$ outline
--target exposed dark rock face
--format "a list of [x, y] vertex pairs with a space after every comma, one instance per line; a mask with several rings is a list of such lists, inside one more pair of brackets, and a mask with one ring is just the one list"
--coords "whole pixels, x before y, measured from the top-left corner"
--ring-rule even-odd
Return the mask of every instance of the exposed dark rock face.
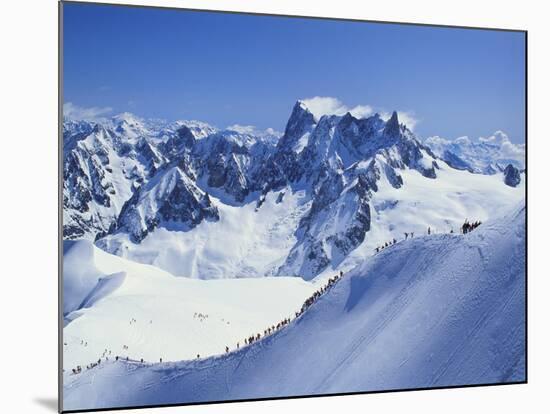
[[506, 168], [504, 170], [504, 180], [505, 184], [511, 187], [515, 187], [519, 185], [521, 181], [521, 175], [519, 169], [518, 169], [511, 164], [508, 164]]
[[127, 201], [122, 209], [115, 227], [110, 229], [110, 232], [123, 231], [130, 235], [133, 242], [139, 243], [152, 231], [160, 225], [164, 225], [183, 230], [190, 230], [204, 220], [219, 221], [219, 214], [217, 209], [212, 203], [208, 195], [196, 187], [192, 180], [181, 170], [177, 166], [163, 172], [163, 176], [159, 177], [158, 182], [146, 185], [135, 192], [131, 199]]
[[472, 168], [467, 162], [463, 160], [452, 152], [448, 150], [445, 150], [442, 157], [443, 160], [452, 167], [459, 170], [465, 170], [470, 172], [474, 172]]
[[160, 148], [167, 158], [173, 159], [192, 149], [195, 143], [195, 138], [192, 132], [187, 126], [183, 125], [177, 130], [175, 135], [171, 136], [161, 148]]

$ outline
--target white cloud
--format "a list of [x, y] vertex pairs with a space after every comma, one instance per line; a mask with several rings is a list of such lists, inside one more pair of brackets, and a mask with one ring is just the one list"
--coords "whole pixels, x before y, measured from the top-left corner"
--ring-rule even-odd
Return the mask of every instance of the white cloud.
[[468, 136], [462, 136], [457, 138], [453, 141], [457, 144], [462, 145], [467, 145], [471, 144], [471, 141]]
[[423, 141], [429, 146], [441, 146], [450, 145], [451, 141], [442, 137], [438, 136], [432, 136], [427, 138]]
[[[375, 108], [370, 105], [357, 105], [353, 107], [348, 106], [338, 99], [333, 97], [323, 97], [318, 96], [300, 100], [318, 120], [320, 118], [324, 115], [343, 115], [349, 111], [355, 118], [364, 118], [374, 114], [375, 112]], [[410, 130], [414, 130], [414, 128], [419, 121], [411, 111], [397, 111], [399, 120], [399, 122], [405, 124]], [[378, 111], [382, 119], [386, 120], [390, 118], [391, 113], [381, 109], [376, 109]]]
[[241, 134], [246, 134], [260, 136], [270, 135], [280, 137], [282, 133], [273, 129], [274, 128], [268, 128], [264, 130], [258, 130], [255, 126], [249, 125], [245, 125], [235, 124], [225, 128], [228, 130], [237, 132]]
[[406, 125], [411, 131], [414, 131], [416, 125], [420, 122], [415, 116], [413, 112], [407, 112], [397, 111], [399, 122]]
[[374, 112], [372, 107], [368, 105], [357, 105], [349, 110], [349, 111], [354, 117], [359, 118], [364, 118], [369, 116], [373, 114], [373, 112]]
[[71, 119], [78, 120], [82, 120], [91, 121], [98, 120], [102, 116], [108, 114], [112, 112], [112, 107], [92, 107], [86, 108], [78, 106], [70, 102], [68, 102], [63, 105], [63, 113], [64, 117]]
[[512, 158], [512, 159], [525, 156], [525, 144], [512, 144], [509, 140], [502, 143], [500, 149], [501, 153], [501, 157], [506, 158]]
[[256, 127], [251, 125], [247, 125], [233, 124], [235, 125], [231, 125], [226, 128], [228, 130], [234, 131], [243, 134], [254, 134], [256, 130]]
[[492, 135], [488, 137], [479, 137], [479, 141], [481, 142], [496, 143], [502, 143], [506, 141], [509, 141], [509, 138], [507, 134], [502, 131], [498, 130], [500, 131], [497, 131]]
[[268, 134], [276, 136], [280, 136], [279, 137], [283, 135], [283, 133], [272, 128], [268, 128], [264, 131]]
[[499, 146], [500, 157], [504, 159], [509, 158], [514, 159], [520, 157], [524, 158], [525, 152], [525, 144], [515, 144], [511, 142], [507, 134], [499, 130], [492, 135], [488, 137], [479, 137], [478, 140], [482, 143], [486, 143], [493, 144]]
[[361, 118], [371, 115], [373, 112], [373, 108], [368, 105], [358, 105], [351, 108], [342, 103], [339, 99], [332, 97], [322, 97], [316, 96], [316, 97], [304, 99], [301, 100], [314, 116], [318, 119], [325, 115], [343, 115], [349, 111], [354, 117]]

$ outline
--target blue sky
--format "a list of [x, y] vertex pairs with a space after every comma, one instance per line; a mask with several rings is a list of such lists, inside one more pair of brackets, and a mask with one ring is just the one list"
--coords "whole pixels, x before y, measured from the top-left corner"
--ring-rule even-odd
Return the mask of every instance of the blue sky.
[[415, 132], [424, 137], [435, 135], [454, 138], [465, 135], [475, 138], [503, 129], [516, 144], [524, 141], [525, 118], [524, 95], [524, 34], [516, 32], [438, 28], [403, 25], [168, 10], [64, 3], [64, 101], [97, 114], [129, 111], [141, 116], [169, 119], [198, 119], [220, 127], [236, 124], [283, 130], [294, 102], [298, 99], [320, 96], [335, 99], [322, 101], [340, 109], [365, 108], [382, 113], [397, 110], [414, 125]]

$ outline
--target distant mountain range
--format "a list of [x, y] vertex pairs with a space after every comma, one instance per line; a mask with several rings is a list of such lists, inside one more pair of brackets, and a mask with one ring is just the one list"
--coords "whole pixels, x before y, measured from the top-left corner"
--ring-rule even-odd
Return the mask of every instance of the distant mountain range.
[[471, 172], [486, 174], [495, 174], [503, 171], [509, 164], [521, 171], [525, 168], [525, 144], [513, 144], [505, 133], [501, 131], [497, 131], [491, 136], [487, 138], [481, 137], [476, 140], [473, 140], [467, 137], [460, 137], [454, 140], [450, 140], [436, 136], [427, 138], [424, 143], [429, 146], [436, 155], [446, 161], [455, 168], [467, 170]]
[[[451, 176], [462, 182], [470, 176], [492, 175], [501, 186], [500, 195], [521, 185], [525, 173], [521, 149], [512, 156], [506, 151], [509, 140], [500, 132], [491, 139], [478, 142], [431, 137], [422, 142], [399, 120], [396, 112], [386, 121], [376, 114], [367, 118], [357, 118], [349, 114], [317, 117], [299, 100], [294, 106], [283, 134], [236, 126], [221, 130], [199, 121], [167, 122], [141, 119], [127, 112], [101, 121], [64, 120], [63, 171], [64, 239], [91, 239], [104, 250], [139, 261], [156, 264], [178, 274], [202, 277], [232, 271], [244, 275], [295, 275], [310, 279], [343, 261], [362, 244], [381, 211], [396, 205], [400, 200], [393, 196], [382, 202], [377, 199], [408, 186], [422, 200], [423, 195], [403, 177], [410, 176], [433, 188], [446, 188]], [[221, 253], [209, 247], [214, 233], [227, 239], [236, 232], [255, 242], [218, 262]], [[452, 220], [434, 215], [434, 223], [451, 223], [464, 213], [458, 210]], [[183, 257], [194, 267], [183, 267], [176, 257], [184, 251], [192, 255]], [[211, 260], [210, 268], [197, 257], [200, 248], [204, 257]], [[471, 178], [485, 187], [485, 180]], [[218, 270], [212, 263], [223, 263]]]

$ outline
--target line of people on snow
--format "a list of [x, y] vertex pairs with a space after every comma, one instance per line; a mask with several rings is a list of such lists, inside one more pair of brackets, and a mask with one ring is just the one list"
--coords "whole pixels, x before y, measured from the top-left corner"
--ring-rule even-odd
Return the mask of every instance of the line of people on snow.
[[302, 314], [323, 294], [332, 286], [339, 280], [343, 277], [343, 273], [341, 270], [340, 273], [331, 278], [329, 278], [326, 284], [318, 290], [311, 295], [304, 303], [301, 308], [300, 311], [295, 313], [296, 318]]
[[193, 316], [194, 319], [197, 318], [202, 322], [206, 319], [208, 319], [209, 315], [207, 314], [203, 314], [199, 312], [200, 313], [195, 312]]
[[[464, 223], [461, 227], [461, 233], [464, 234], [468, 233], [472, 231], [482, 224], [480, 220], [471, 223], [466, 219]], [[396, 239], [394, 237], [393, 239], [375, 248], [376, 253], [379, 253], [380, 251], [397, 243]], [[414, 232], [404, 232], [404, 236], [405, 236], [404, 240], [407, 240], [409, 237], [412, 238], [414, 237]], [[427, 234], [430, 235], [434, 232], [429, 225], [427, 229]], [[452, 235], [455, 231], [451, 228], [450, 232]]]
[[[88, 370], [93, 368], [101, 364], [101, 358], [96, 362], [94, 362], [90, 364], [86, 365], [86, 369]], [[82, 372], [82, 368], [79, 364], [77, 367], [72, 369], [72, 373], [75, 374], [79, 374]], [[108, 361], [108, 358], [107, 359]]]
[[[327, 283], [316, 291], [308, 298], [304, 302], [300, 310], [295, 313], [295, 320], [299, 317], [318, 299], [343, 277], [343, 273], [341, 270], [340, 273], [328, 279]], [[289, 324], [293, 320], [290, 318], [286, 318], [275, 325], [273, 325], [264, 330], [263, 333], [263, 337], [269, 336]], [[249, 345], [261, 339], [262, 335], [260, 332], [244, 339], [244, 344]], [[108, 361], [109, 359], [107, 355], [111, 355], [111, 351], [106, 349], [104, 350], [102, 357]], [[86, 366], [87, 370], [95, 367], [101, 363], [101, 357], [97, 363], [93, 363]], [[73, 374], [79, 374], [82, 370], [81, 366], [77, 366], [77, 368], [72, 370]], [[230, 348], [226, 345], [225, 350], [226, 354], [230, 352]], [[203, 317], [208, 315], [196, 314], [193, 317]], [[118, 361], [123, 357], [116, 356], [114, 361]], [[123, 350], [128, 350], [128, 345], [123, 345]], [[237, 342], [236, 349], [240, 349], [240, 342]], [[197, 359], [200, 359], [200, 354], [197, 354]], [[129, 361], [128, 355], [124, 360]], [[143, 357], [139, 362], [144, 363]], [[160, 358], [160, 363], [162, 363], [162, 358]], [[136, 323], [132, 321], [131, 323]]]
[[[376, 253], [377, 253], [385, 248], [389, 247], [397, 243], [397, 240], [394, 238], [388, 242], [386, 242], [380, 246], [376, 247], [375, 249]], [[405, 233], [407, 236], [408, 238], [408, 233]]]
[[[340, 273], [328, 279], [327, 283], [316, 291], [308, 298], [304, 302], [301, 308], [298, 312], [295, 312], [295, 319], [302, 315], [317, 299], [339, 280], [343, 277], [343, 273], [341, 270]], [[293, 320], [290, 318], [286, 318], [278, 323], [263, 330], [263, 337], [269, 336], [289, 324]], [[244, 339], [244, 345], [249, 345], [261, 339], [262, 335], [260, 332]], [[225, 348], [225, 353], [229, 353], [230, 349], [227, 345]], [[240, 342], [237, 342], [236, 349], [240, 349]], [[196, 358], [200, 358], [200, 354], [198, 354]]]
[[468, 233], [472, 231], [480, 225], [483, 223], [480, 221], [476, 221], [472, 223], [471, 223], [466, 219], [461, 228], [462, 235]]
[[[89, 364], [84, 367], [88, 370], [100, 365], [102, 360], [109, 361], [109, 356], [112, 355], [112, 350], [105, 348], [103, 352], [97, 362], [93, 362]], [[77, 367], [72, 369], [72, 374], [80, 374], [82, 371], [82, 366], [77, 365]], [[123, 350], [127, 350], [130, 348], [126, 345], [123, 345], [122, 348]], [[115, 355], [115, 362], [123, 358]], [[87, 346], [87, 342], [81, 341], [85, 346]], [[125, 357], [125, 361], [129, 361], [129, 357]], [[159, 361], [162, 362], [162, 357]], [[68, 345], [65, 342], [64, 345]], [[143, 362], [143, 358], [141, 361]]]

